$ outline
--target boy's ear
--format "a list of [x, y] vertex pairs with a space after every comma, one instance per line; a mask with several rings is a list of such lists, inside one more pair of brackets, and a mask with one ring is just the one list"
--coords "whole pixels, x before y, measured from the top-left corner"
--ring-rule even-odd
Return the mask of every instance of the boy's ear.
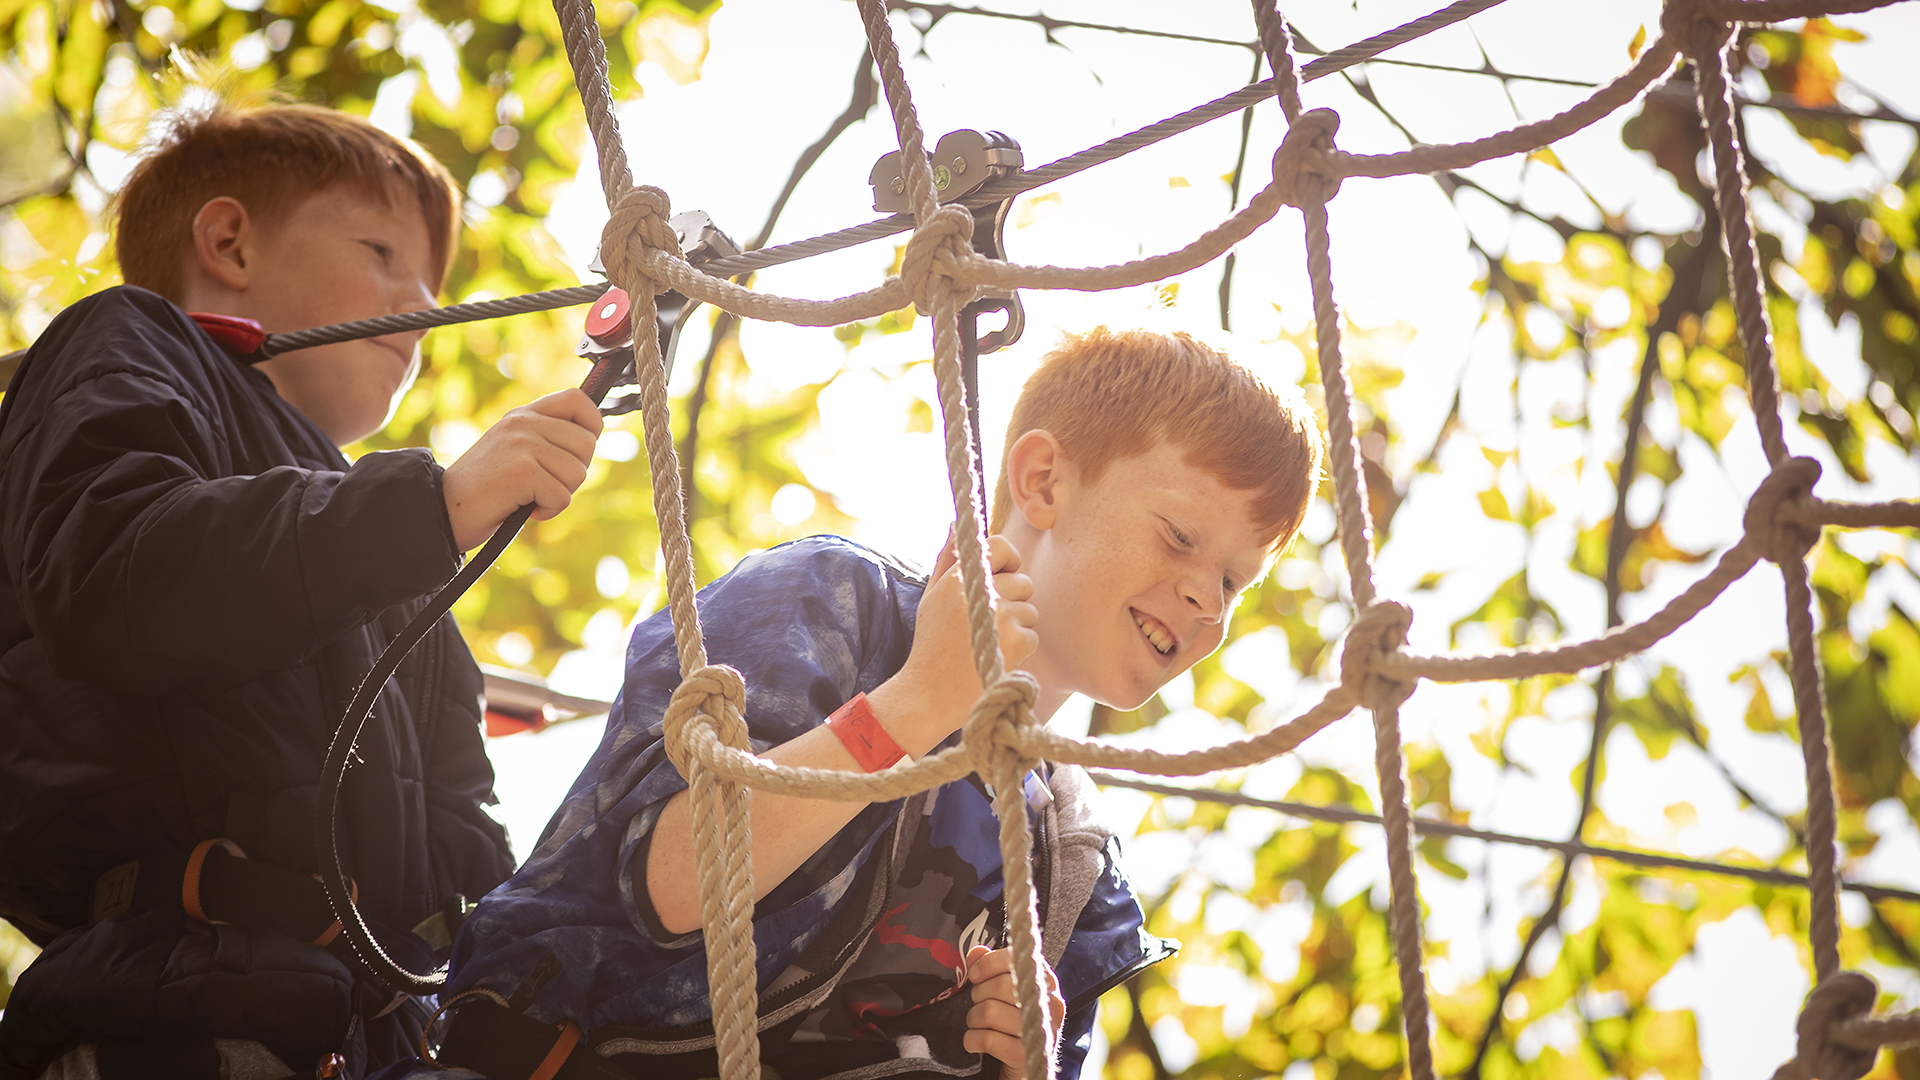
[[1056, 438], [1048, 431], [1035, 429], [1021, 436], [1009, 450], [1007, 460], [1009, 491], [1013, 506], [1035, 529], [1052, 529], [1058, 517], [1062, 481], [1070, 464]]
[[258, 234], [245, 206], [231, 196], [221, 196], [208, 201], [195, 216], [192, 226], [195, 261], [199, 270], [223, 287], [237, 292], [247, 288], [254, 268], [254, 242]]

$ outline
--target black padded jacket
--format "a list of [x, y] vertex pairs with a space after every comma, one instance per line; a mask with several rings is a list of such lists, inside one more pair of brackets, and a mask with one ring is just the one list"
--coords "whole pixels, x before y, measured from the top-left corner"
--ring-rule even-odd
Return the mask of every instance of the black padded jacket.
[[[249, 858], [312, 874], [312, 831], [322, 757], [344, 707], [384, 645], [459, 564], [434, 462], [424, 449], [371, 453], [350, 465], [316, 426], [278, 395], [265, 375], [228, 355], [177, 307], [149, 291], [121, 286], [65, 309], [32, 347], [0, 409], [0, 915], [47, 949], [38, 967], [75, 955], [74, 935], [106, 932], [87, 925], [96, 878], [126, 860], [168, 857], [210, 837], [231, 838]], [[480, 897], [513, 869], [504, 830], [484, 812], [494, 780], [479, 734], [482, 679], [450, 616], [435, 626], [380, 697], [347, 777], [340, 816], [340, 848], [369, 917], [406, 928], [442, 910], [452, 893]], [[80, 972], [28, 972], [0, 1023], [0, 1076], [90, 1035], [82, 1016], [104, 1007], [70, 985]], [[121, 936], [244, 932], [131, 913]], [[91, 955], [180, 957], [165, 941], [94, 942]], [[247, 951], [208, 940], [208, 963], [224, 977], [249, 977]], [[231, 984], [256, 1012], [271, 1008], [272, 963], [253, 984]], [[186, 1015], [150, 1018], [163, 1026], [196, 1025], [190, 991]], [[192, 978], [195, 971], [160, 970], [155, 980]], [[137, 988], [148, 972], [121, 971]], [[93, 1033], [115, 1030], [109, 1015]]]

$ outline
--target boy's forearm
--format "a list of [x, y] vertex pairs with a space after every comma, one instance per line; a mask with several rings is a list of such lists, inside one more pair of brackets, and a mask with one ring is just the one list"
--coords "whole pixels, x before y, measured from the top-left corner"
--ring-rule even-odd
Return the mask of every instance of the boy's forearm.
[[[840, 831], [868, 804], [862, 802], [797, 798], [757, 790], [752, 801], [751, 853], [756, 902], [775, 888]], [[672, 934], [688, 933], [701, 925], [697, 869], [692, 841], [688, 791], [673, 795], [657, 820], [644, 867], [630, 868], [645, 890], [663, 927]], [[897, 685], [897, 679], [875, 689], [867, 697], [876, 717], [906, 753], [916, 759], [932, 750], [953, 728], [927, 722], [930, 714], [911, 685]], [[852, 771], [862, 769], [835, 733], [823, 724], [767, 752], [764, 756], [782, 766]]]

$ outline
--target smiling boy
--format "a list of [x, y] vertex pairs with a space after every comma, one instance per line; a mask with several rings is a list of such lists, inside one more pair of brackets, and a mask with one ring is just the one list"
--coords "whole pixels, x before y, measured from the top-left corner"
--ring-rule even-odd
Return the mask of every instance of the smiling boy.
[[[1009, 428], [989, 547], [1003, 660], [1039, 681], [1036, 716], [1044, 722], [1075, 692], [1122, 710], [1135, 708], [1223, 642], [1234, 604], [1297, 532], [1319, 472], [1319, 436], [1298, 394], [1281, 397], [1224, 356], [1184, 336], [1099, 331], [1069, 339], [1046, 358], [1024, 388]], [[997, 830], [984, 784], [974, 776], [896, 803], [864, 804], [753, 794], [752, 823], [762, 1056], [781, 1078], [992, 1075], [1019, 1080], [1024, 1070], [1009, 965]], [[657, 1080], [713, 1076], [716, 1069], [685, 784], [664, 753], [661, 718], [679, 674], [670, 625], [663, 612], [638, 627], [629, 646], [626, 681], [602, 742], [522, 871], [483, 901], [456, 941], [451, 989], [471, 993], [454, 1008], [441, 1059], [501, 1080], [518, 1080], [553, 1052], [561, 1030], [632, 1075]], [[925, 579], [849, 541], [823, 536], [752, 556], [700, 594], [709, 657], [741, 669], [747, 686], [746, 717], [756, 751], [783, 765], [872, 771], [951, 743], [980, 691], [951, 549]], [[1110, 832], [1091, 811], [1091, 783], [1079, 768], [1044, 766], [1026, 780], [1037, 835], [1035, 876], [1063, 1079], [1074, 1080], [1088, 1049], [1098, 995], [1168, 954], [1168, 945], [1146, 933]]]
[[[32, 347], [0, 407], [0, 913], [44, 949], [16, 985], [0, 1023], [0, 1077], [66, 1076], [283, 1076], [343, 1054], [346, 1076], [406, 1055], [415, 1045], [426, 1011], [359, 972], [313, 879], [313, 819], [321, 761], [346, 702], [382, 648], [497, 524], [525, 502], [552, 517], [583, 481], [601, 421], [585, 394], [567, 390], [512, 412], [443, 472], [425, 449], [366, 454], [349, 464], [337, 448], [378, 431], [419, 370], [418, 331], [291, 352], [257, 363], [225, 351], [187, 311], [253, 320], [272, 333], [434, 306], [457, 235], [459, 194], [444, 170], [415, 148], [354, 117], [302, 105], [248, 110], [219, 106], [178, 115], [120, 192], [116, 238], [126, 286], [103, 291], [62, 311]], [[450, 617], [436, 626], [379, 699], [342, 794], [341, 849], [365, 912], [390, 949], [409, 947], [408, 929], [494, 887], [513, 866], [503, 830], [485, 813], [493, 782], [478, 730], [481, 677]]]

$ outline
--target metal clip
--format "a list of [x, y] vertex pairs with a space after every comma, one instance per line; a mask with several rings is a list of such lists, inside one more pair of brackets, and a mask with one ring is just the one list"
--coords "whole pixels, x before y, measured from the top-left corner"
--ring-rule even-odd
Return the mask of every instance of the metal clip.
[[[1006, 313], [1005, 325], [978, 338], [977, 355], [986, 355], [1013, 344], [1020, 338], [1024, 329], [1024, 309], [1016, 289], [982, 288], [980, 297], [963, 308], [963, 316], [971, 320], [982, 314], [998, 311]], [[974, 230], [970, 241], [975, 252], [991, 259], [1005, 259], [1004, 226], [1014, 198], [1010, 197], [997, 204], [974, 209]]]
[[[972, 129], [962, 129], [943, 136], [929, 155], [937, 198], [940, 203], [952, 202], [978, 189], [989, 181], [1018, 172], [1024, 163], [1018, 142], [998, 131], [983, 134]], [[900, 152], [896, 150], [884, 155], [877, 161], [870, 174], [875, 210], [896, 212], [910, 209]]]

